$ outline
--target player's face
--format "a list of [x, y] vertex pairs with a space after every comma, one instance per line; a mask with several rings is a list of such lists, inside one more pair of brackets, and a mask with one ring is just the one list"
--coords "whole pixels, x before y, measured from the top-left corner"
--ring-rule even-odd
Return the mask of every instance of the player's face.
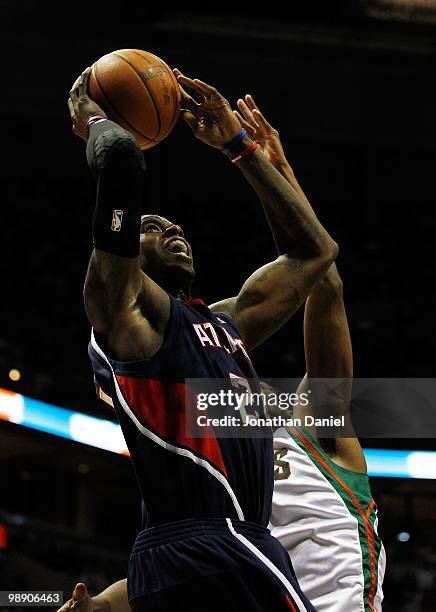
[[170, 273], [176, 269], [189, 274], [193, 276], [193, 259], [191, 246], [185, 238], [181, 227], [158, 215], [144, 215], [141, 220], [140, 250], [143, 270], [158, 282], [167, 272]]

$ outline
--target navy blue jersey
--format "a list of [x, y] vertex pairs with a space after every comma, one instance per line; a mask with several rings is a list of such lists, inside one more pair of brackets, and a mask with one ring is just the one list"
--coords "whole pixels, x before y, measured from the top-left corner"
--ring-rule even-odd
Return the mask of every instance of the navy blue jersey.
[[205, 438], [190, 438], [186, 433], [185, 422], [186, 398], [186, 378], [229, 379], [234, 376], [257, 381], [257, 376], [234, 323], [227, 315], [214, 313], [200, 300], [180, 301], [170, 296], [171, 312], [162, 346], [151, 359], [120, 363], [106, 355], [102, 340], [93, 332], [89, 348], [98, 394], [103, 398], [111, 398], [127, 443], [144, 503], [143, 528], [153, 527], [170, 522], [195, 518], [203, 519], [227, 517], [267, 525], [270, 515], [273, 484], [273, 458], [272, 437], [254, 438], [218, 438], [212, 434]]

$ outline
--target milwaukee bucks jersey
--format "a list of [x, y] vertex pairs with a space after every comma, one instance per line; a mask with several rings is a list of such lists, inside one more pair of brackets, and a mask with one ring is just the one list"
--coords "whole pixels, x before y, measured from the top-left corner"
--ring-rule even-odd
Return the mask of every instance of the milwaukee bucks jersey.
[[319, 612], [379, 612], [383, 598], [382, 585], [385, 567], [385, 552], [377, 531], [377, 509], [371, 493], [367, 474], [352, 471], [335, 464], [323, 450], [320, 445], [305, 429], [292, 427], [278, 429], [274, 434], [275, 477], [272, 512], [270, 523], [271, 532], [282, 544], [289, 554], [302, 589]]

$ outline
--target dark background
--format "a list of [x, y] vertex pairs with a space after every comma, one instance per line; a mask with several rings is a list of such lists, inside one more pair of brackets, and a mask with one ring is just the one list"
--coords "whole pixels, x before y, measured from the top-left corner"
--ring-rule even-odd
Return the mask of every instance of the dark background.
[[[189, 75], [214, 84], [234, 104], [237, 98], [249, 92], [279, 132], [292, 165], [318, 215], [340, 246], [338, 265], [343, 279], [355, 357], [356, 377], [432, 377], [434, 373], [434, 316], [436, 301], [434, 277], [435, 213], [434, 164], [436, 149], [435, 98], [436, 12], [389, 13], [388, 2], [371, 2], [290, 3], [288, 9], [271, 6], [209, 10], [151, 8], [132, 2], [100, 6], [1, 1], [0, 27], [2, 52], [0, 116], [2, 154], [0, 227], [2, 296], [0, 303], [0, 386], [67, 407], [107, 417], [105, 409], [96, 402], [87, 350], [89, 331], [82, 303], [82, 288], [90, 251], [94, 185], [86, 164], [83, 143], [73, 136], [66, 101], [71, 84], [82, 70], [102, 55], [120, 47], [150, 50]], [[66, 591], [74, 578], [91, 576], [96, 589], [122, 574], [137, 520], [137, 496], [127, 460], [34, 433], [23, 433], [13, 425], [0, 424], [0, 508], [11, 533], [11, 546], [5, 554], [10, 568], [25, 559], [10, 579], [15, 589], [33, 574], [36, 589], [50, 570], [62, 573]], [[210, 302], [233, 295], [252, 271], [276, 255], [260, 205], [238, 170], [216, 151], [195, 140], [181, 121], [167, 139], [147, 154], [146, 211], [160, 213], [182, 225], [195, 253], [197, 274], [195, 294]], [[425, 535], [435, 530], [435, 490], [430, 481], [377, 480], [373, 484], [381, 510], [381, 531], [391, 554], [388, 572], [386, 610], [427, 610], [420, 577], [409, 586], [410, 598], [396, 603], [397, 586], [411, 570], [404, 559], [434, 576], [435, 550]], [[300, 312], [288, 325], [253, 355], [260, 376], [299, 376], [304, 374]], [[434, 448], [434, 440], [384, 441], [381, 446]], [[401, 529], [414, 532], [411, 544], [399, 545], [395, 536]], [[8, 379], [10, 367], [19, 368], [23, 376], [17, 384]], [[42, 565], [42, 574], [29, 569], [25, 562]], [[89, 466], [89, 473], [80, 473], [80, 464]]]

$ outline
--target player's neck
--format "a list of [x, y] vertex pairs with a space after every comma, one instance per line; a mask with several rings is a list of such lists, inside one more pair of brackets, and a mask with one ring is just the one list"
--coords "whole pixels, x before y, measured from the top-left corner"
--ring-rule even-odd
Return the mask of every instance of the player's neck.
[[170, 274], [154, 273], [145, 269], [145, 273], [150, 275], [151, 278], [165, 291], [173, 297], [183, 300], [191, 299], [191, 288], [194, 280], [195, 274], [193, 270], [190, 272], [185, 271], [178, 269], [180, 270], [172, 270]]
[[174, 297], [181, 300], [185, 301], [191, 299], [191, 291], [192, 281], [181, 284], [180, 283], [163, 283], [163, 289], [168, 293]]
[[190, 299], [191, 299], [191, 295], [190, 291], [187, 295], [183, 290], [180, 290], [177, 296], [178, 299], [182, 301], [186, 301]]

